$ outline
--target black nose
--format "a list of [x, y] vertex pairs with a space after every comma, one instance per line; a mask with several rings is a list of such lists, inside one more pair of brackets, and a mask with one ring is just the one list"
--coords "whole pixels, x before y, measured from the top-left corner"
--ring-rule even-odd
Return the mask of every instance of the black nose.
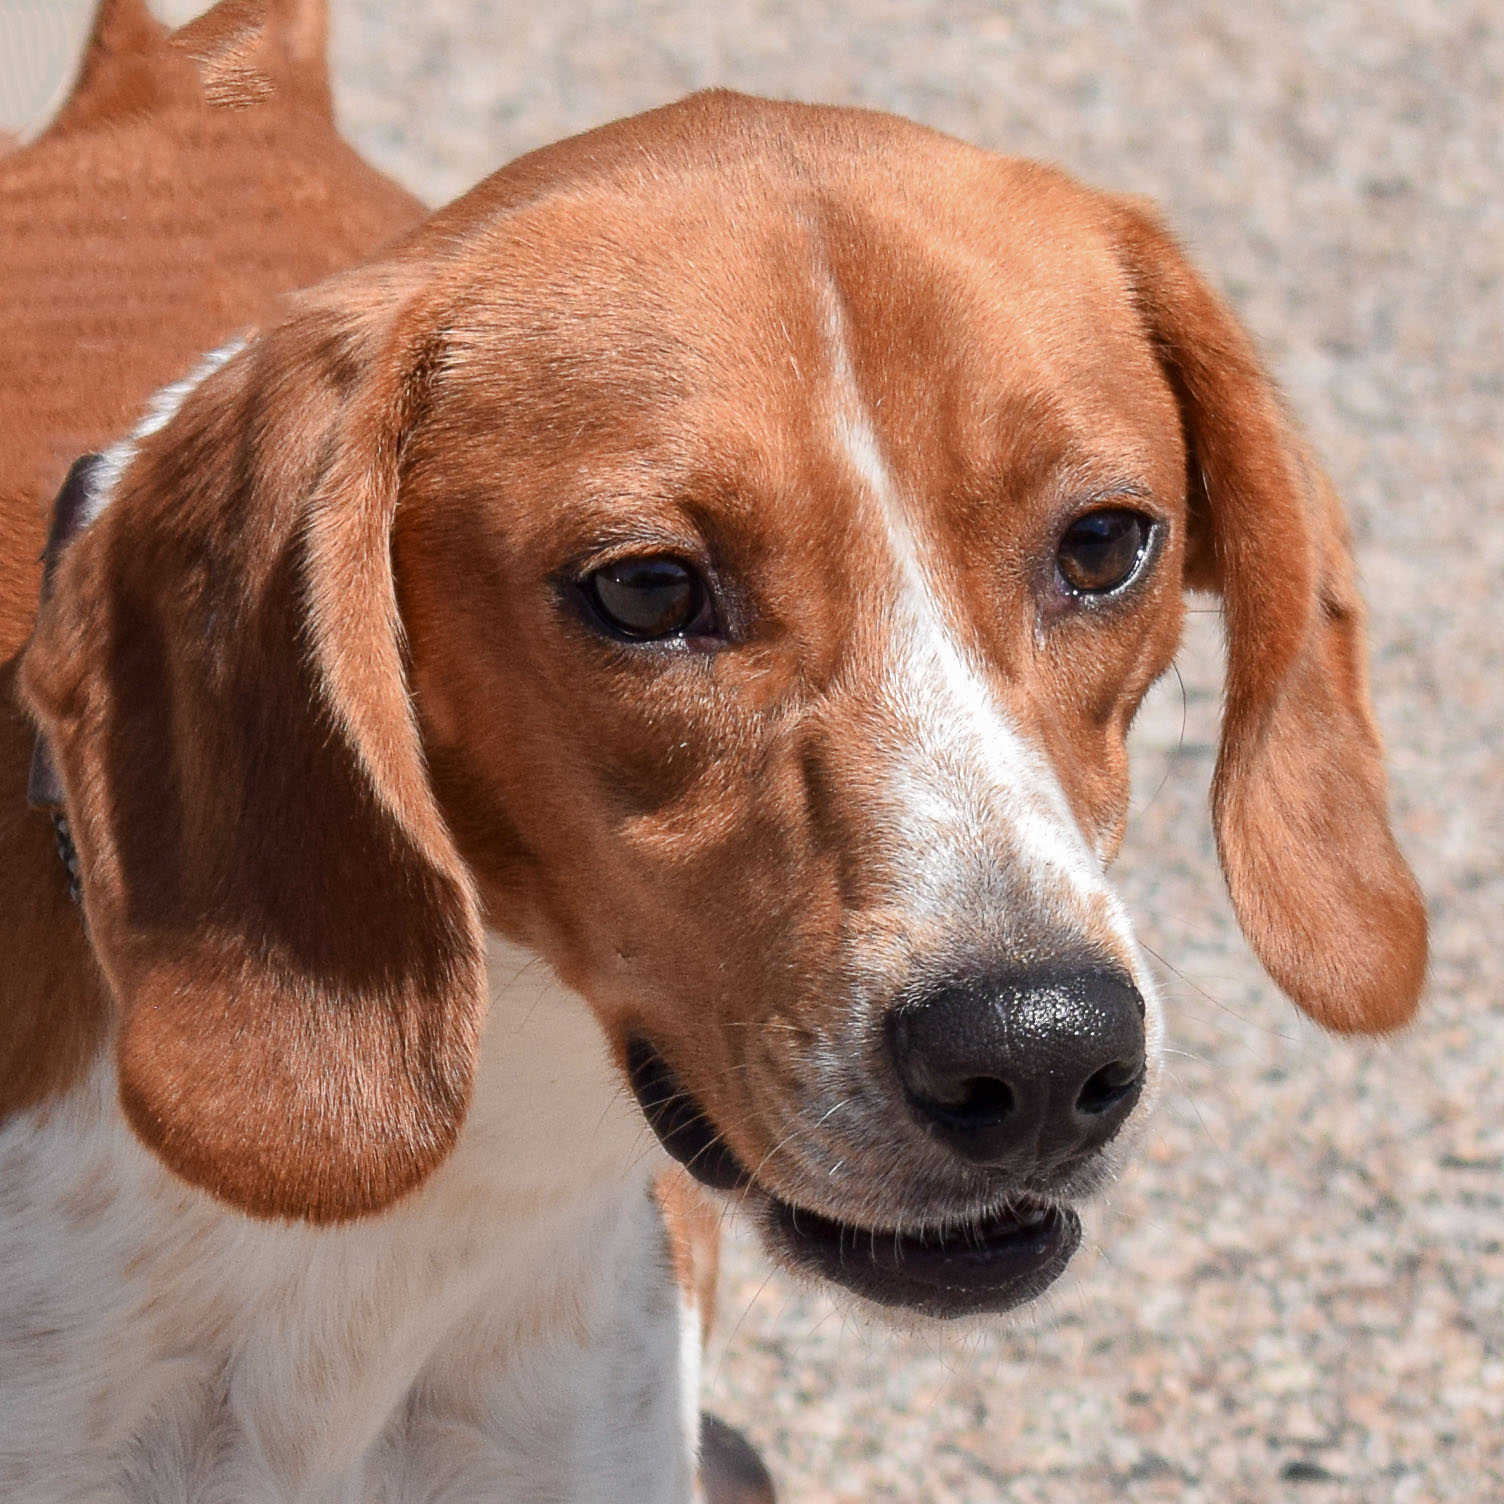
[[909, 1104], [923, 1126], [969, 1162], [1023, 1174], [1052, 1169], [1109, 1141], [1132, 1112], [1144, 1080], [1144, 1004], [1138, 991], [1123, 975], [1105, 969], [960, 980], [894, 1010], [888, 1018], [889, 1042]]

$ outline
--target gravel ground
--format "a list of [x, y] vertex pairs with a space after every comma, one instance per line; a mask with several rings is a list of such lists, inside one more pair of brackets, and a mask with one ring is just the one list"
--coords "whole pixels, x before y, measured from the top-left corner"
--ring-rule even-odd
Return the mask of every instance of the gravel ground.
[[1123, 887], [1163, 968], [1174, 1054], [1171, 1085], [1139, 1160], [1088, 1222], [1089, 1252], [1044, 1308], [981, 1334], [899, 1336], [857, 1324], [822, 1295], [795, 1290], [741, 1243], [728, 1257], [720, 1345], [707, 1374], [708, 1402], [762, 1445], [789, 1501], [1256, 1504], [1482, 1504], [1504, 1500], [1504, 1023], [1496, 1001], [1504, 971], [1494, 932], [1504, 896], [1504, 658], [1495, 583], [1504, 578], [1504, 474], [1499, 407], [1504, 367], [1504, 22], [1495, 0], [1253, 0], [1237, 9], [1213, 1], [1053, 0], [1040, 4], [905, 0], [556, 1], [547, 5], [435, 0], [420, 8], [335, 0], [336, 95], [348, 134], [373, 159], [436, 203], [523, 149], [708, 84], [893, 109], [999, 150], [1054, 159], [1091, 181], [1155, 196], [1251, 325], [1349, 500], [1373, 616], [1375, 694], [1389, 743], [1397, 824], [1433, 904], [1434, 960], [1428, 1009], [1410, 1033], [1380, 1046], [1332, 1041], [1297, 1019], [1247, 955], [1220, 889], [1205, 810], [1220, 690], [1216, 615], [1197, 614], [1175, 677], [1155, 692], [1137, 727], [1136, 814], [1121, 867]]

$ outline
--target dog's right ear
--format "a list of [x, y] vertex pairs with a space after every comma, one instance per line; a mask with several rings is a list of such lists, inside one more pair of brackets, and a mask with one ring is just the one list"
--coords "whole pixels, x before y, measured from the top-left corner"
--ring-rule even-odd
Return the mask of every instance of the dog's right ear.
[[347, 314], [326, 301], [306, 308], [198, 381], [163, 425], [99, 466], [102, 513], [66, 553], [23, 664], [23, 691], [51, 746], [76, 844], [89, 934], [117, 1001], [121, 1098], [135, 1130], [179, 1174], [239, 1207], [257, 1213], [333, 1221], [383, 1207], [423, 1180], [453, 1146], [467, 1108], [485, 999], [482, 935], [476, 897], [427, 784], [406, 678], [388, 543], [404, 436], [422, 409], [429, 352], [396, 321]]

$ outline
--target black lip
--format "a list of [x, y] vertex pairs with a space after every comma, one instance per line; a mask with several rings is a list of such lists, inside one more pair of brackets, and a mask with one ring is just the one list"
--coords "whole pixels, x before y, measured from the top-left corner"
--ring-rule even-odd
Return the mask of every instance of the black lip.
[[1035, 1298], [1062, 1273], [1080, 1242], [1081, 1224], [1073, 1211], [1022, 1199], [988, 1217], [921, 1233], [862, 1228], [793, 1206], [758, 1186], [717, 1132], [711, 1120], [651, 1043], [638, 1035], [627, 1043], [629, 1081], [647, 1120], [667, 1152], [703, 1184], [720, 1191], [749, 1191], [761, 1204], [765, 1239], [794, 1267], [822, 1277], [877, 1304], [944, 1318], [1003, 1312]]
[[764, 1225], [771, 1239], [797, 1267], [819, 1275], [875, 1303], [944, 1319], [1004, 1312], [1034, 1299], [1060, 1276], [1079, 1244], [1082, 1228], [1074, 1211], [1022, 1202], [983, 1221], [916, 1235], [863, 1229], [802, 1210], [770, 1197]]
[[747, 1187], [752, 1180], [709, 1119], [651, 1043], [638, 1035], [627, 1042], [627, 1064], [630, 1083], [645, 1117], [665, 1149], [700, 1182], [715, 1190], [732, 1191]]

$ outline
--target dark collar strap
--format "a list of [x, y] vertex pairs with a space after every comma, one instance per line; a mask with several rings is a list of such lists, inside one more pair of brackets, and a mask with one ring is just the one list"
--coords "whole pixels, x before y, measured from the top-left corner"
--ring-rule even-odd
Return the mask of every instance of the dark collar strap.
[[[50, 597], [59, 560], [69, 544], [86, 527], [92, 491], [90, 481], [103, 456], [90, 453], [75, 460], [55, 500], [46, 544], [42, 555], [43, 573], [41, 600], [44, 604]], [[48, 813], [53, 823], [60, 858], [67, 873], [70, 896], [78, 904], [81, 895], [77, 856], [66, 815], [64, 793], [46, 737], [40, 730], [35, 739], [28, 784], [28, 802], [32, 808]]]
[[77, 854], [72, 838], [69, 823], [65, 814], [55, 809], [50, 814], [58, 856], [64, 868], [69, 896], [74, 904], [82, 908], [81, 882]]

